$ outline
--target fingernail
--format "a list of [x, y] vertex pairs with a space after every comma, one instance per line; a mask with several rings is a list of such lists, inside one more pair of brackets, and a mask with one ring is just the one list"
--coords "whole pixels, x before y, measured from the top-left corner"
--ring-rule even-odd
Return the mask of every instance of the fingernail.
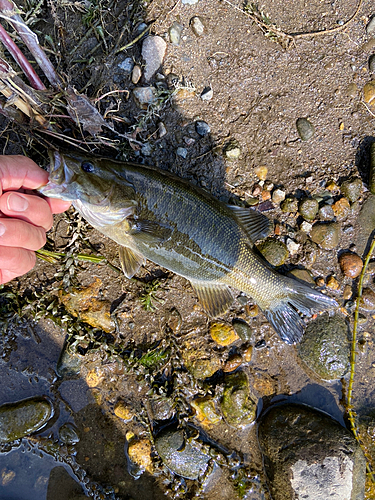
[[5, 233], [6, 227], [5, 229], [5, 225], [0, 222], [0, 236], [1, 236]]
[[10, 194], [7, 200], [7, 204], [8, 210], [18, 212], [22, 212], [26, 211], [29, 205], [27, 199], [15, 193], [11, 193], [13, 194]]

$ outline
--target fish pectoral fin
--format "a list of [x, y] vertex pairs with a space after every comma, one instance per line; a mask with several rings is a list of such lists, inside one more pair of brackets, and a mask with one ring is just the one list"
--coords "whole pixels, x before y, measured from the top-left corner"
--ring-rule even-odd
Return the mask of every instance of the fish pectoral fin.
[[138, 219], [135, 222], [130, 232], [131, 236], [136, 240], [148, 243], [159, 243], [169, 238], [172, 232], [170, 228], [163, 226], [156, 222], [147, 220]]
[[197, 295], [200, 302], [206, 312], [213, 317], [217, 316], [225, 312], [229, 308], [233, 301], [233, 297], [229, 288], [225, 285], [216, 284], [211, 282], [207, 282], [192, 280], [190, 282]]
[[251, 208], [246, 208], [229, 205], [228, 206], [234, 213], [236, 217], [240, 222], [246, 233], [248, 237], [252, 243], [267, 236], [270, 232], [272, 225], [271, 220], [263, 214]]
[[139, 269], [145, 262], [145, 258], [140, 254], [127, 247], [121, 246], [119, 248], [119, 255], [122, 269], [126, 277], [131, 278], [137, 273]]

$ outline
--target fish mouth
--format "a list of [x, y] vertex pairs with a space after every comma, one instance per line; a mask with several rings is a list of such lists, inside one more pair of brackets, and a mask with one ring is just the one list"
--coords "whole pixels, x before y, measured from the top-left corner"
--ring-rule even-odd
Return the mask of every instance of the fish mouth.
[[49, 197], [53, 197], [72, 200], [71, 198], [66, 197], [68, 189], [69, 184], [72, 182], [74, 176], [74, 172], [68, 167], [62, 155], [56, 150], [49, 150], [48, 153], [50, 161], [49, 170], [49, 180], [46, 185], [39, 189], [39, 192], [44, 195]]

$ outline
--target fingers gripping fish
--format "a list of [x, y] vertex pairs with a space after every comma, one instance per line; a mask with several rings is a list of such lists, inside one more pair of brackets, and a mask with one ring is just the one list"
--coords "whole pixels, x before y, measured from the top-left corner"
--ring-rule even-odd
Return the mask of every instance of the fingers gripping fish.
[[252, 209], [229, 206], [217, 200], [207, 192], [168, 172], [147, 166], [73, 154], [64, 154], [56, 151], [51, 154], [51, 165], [48, 184], [40, 190], [44, 195], [72, 201], [74, 206], [92, 226], [120, 245], [120, 258], [124, 274], [131, 278], [148, 259], [189, 280], [202, 305], [209, 315], [216, 316], [222, 313], [231, 305], [233, 298], [230, 287], [243, 291], [254, 299], [280, 337], [289, 345], [298, 342], [303, 335], [304, 325], [301, 315], [310, 316], [314, 313], [337, 306], [337, 302], [309, 286], [289, 277], [279, 274], [252, 250], [253, 242], [269, 234], [270, 222], [266, 216]]

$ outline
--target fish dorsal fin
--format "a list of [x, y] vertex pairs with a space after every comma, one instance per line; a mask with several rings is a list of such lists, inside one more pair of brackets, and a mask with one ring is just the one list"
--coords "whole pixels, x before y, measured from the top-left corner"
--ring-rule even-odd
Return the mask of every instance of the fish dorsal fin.
[[145, 258], [140, 254], [127, 247], [121, 246], [119, 248], [119, 255], [122, 269], [126, 277], [131, 278], [136, 274], [139, 269], [145, 262]]
[[227, 205], [234, 213], [236, 217], [240, 222], [244, 229], [248, 237], [252, 243], [267, 236], [270, 232], [272, 223], [268, 217], [261, 213], [251, 208], [245, 208], [231, 205]]
[[147, 220], [137, 219], [132, 227], [130, 233], [133, 238], [137, 241], [141, 241], [150, 244], [154, 243], [156, 244], [166, 240], [171, 235], [172, 231], [171, 229], [161, 225], [157, 222]]
[[191, 280], [191, 284], [196, 293], [201, 304], [206, 312], [213, 317], [217, 316], [225, 312], [229, 308], [233, 301], [233, 297], [229, 288], [225, 285], [215, 284], [211, 282], [206, 282], [194, 280]]

